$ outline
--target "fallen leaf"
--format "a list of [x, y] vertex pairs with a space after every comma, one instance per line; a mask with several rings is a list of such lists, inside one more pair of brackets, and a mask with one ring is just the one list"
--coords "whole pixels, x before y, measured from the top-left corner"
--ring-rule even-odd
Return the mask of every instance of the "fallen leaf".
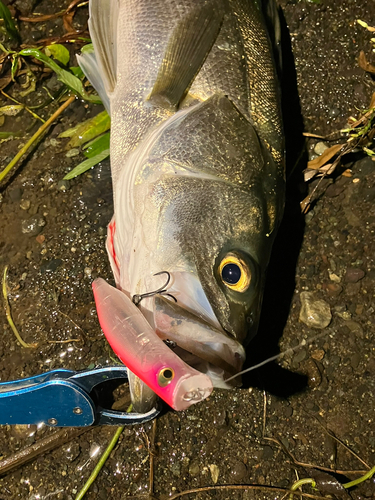
[[347, 177], [352, 177], [352, 171], [350, 169], [346, 169], [342, 174], [342, 176]]
[[317, 158], [308, 162], [307, 167], [310, 169], [318, 169], [322, 167], [324, 165], [342, 149], [343, 145], [344, 144], [337, 144], [333, 146], [332, 146], [324, 151], [324, 153]]
[[372, 74], [375, 74], [375, 66], [368, 62], [365, 54], [364, 51], [361, 51], [359, 56], [358, 59], [358, 63], [361, 68], [365, 71]]

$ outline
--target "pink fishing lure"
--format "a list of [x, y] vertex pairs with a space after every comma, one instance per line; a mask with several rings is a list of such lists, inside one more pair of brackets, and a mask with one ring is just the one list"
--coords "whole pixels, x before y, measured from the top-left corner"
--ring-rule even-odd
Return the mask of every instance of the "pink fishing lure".
[[107, 284], [103, 279], [99, 278], [93, 282], [93, 290], [100, 324], [107, 339], [113, 350], [125, 365], [175, 410], [183, 410], [209, 396], [213, 388], [211, 379], [206, 375], [197, 371], [188, 365], [163, 343], [151, 327], [142, 313], [123, 292]]

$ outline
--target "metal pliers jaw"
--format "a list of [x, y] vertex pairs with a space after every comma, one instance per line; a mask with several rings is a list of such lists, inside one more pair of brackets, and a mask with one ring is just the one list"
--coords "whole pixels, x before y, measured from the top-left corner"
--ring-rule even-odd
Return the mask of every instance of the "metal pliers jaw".
[[44, 424], [49, 426], [66, 427], [75, 427], [97, 425], [121, 425], [142, 423], [154, 418], [159, 414], [159, 410], [155, 408], [145, 414], [121, 412], [102, 408], [100, 405], [96, 404], [90, 395], [95, 386], [107, 381], [118, 379], [127, 380], [127, 370], [125, 366], [110, 366], [85, 371], [77, 372], [65, 369], [58, 369], [25, 379], [0, 383], [0, 425], [11, 424]]

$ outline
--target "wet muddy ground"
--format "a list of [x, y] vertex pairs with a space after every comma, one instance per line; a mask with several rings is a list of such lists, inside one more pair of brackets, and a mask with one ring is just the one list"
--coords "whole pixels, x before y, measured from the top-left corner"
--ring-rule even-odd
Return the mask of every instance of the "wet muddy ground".
[[[325, 179], [319, 188], [316, 203], [304, 219], [300, 214], [298, 203], [307, 193], [298, 173], [306, 157], [290, 177], [286, 214], [272, 257], [260, 332], [249, 348], [250, 364], [319, 335], [315, 342], [303, 346], [245, 379], [243, 388], [228, 392], [218, 390], [207, 400], [185, 412], [166, 411], [153, 423], [125, 428], [118, 445], [85, 498], [115, 500], [149, 494], [150, 444], [153, 457], [153, 493], [159, 500], [192, 488], [223, 485], [261, 485], [287, 489], [299, 478], [317, 477], [319, 468], [340, 473], [336, 475], [342, 483], [357, 478], [375, 464], [375, 331], [374, 322], [375, 300], [375, 161], [355, 155], [347, 159], [354, 176]], [[76, 100], [15, 175], [0, 187], [0, 267], [8, 266], [9, 297], [14, 321], [26, 342], [38, 344], [34, 349], [21, 348], [7, 323], [3, 307], [0, 312], [0, 382], [29, 376], [60, 367], [78, 370], [115, 362], [98, 324], [91, 289], [91, 281], [98, 276], [113, 280], [105, 251], [106, 227], [113, 213], [109, 163], [105, 163], [73, 181], [62, 184], [63, 175], [83, 159], [66, 152], [66, 140], [56, 138], [60, 132], [100, 110]], [[282, 9], [291, 38], [304, 130], [325, 135], [345, 126], [347, 117], [367, 107], [375, 88], [373, 80], [358, 67], [357, 58], [362, 49], [371, 61], [370, 33], [356, 23], [356, 18], [375, 25], [375, 3], [371, 0], [323, 0], [319, 3], [282, 1]], [[116, 428], [96, 427], [59, 448], [0, 478], [0, 500], [73, 499], [91, 472]], [[302, 130], [292, 59], [286, 56], [285, 113], [290, 168], [301, 151]], [[56, 431], [49, 429], [2, 426], [0, 430], [0, 460]], [[325, 329], [315, 329], [299, 321], [302, 292], [312, 292], [328, 305], [333, 318]], [[189, 494], [188, 499], [282, 499], [286, 492], [227, 488]], [[30, 41], [64, 33], [60, 19], [39, 24], [21, 23], [22, 39]], [[16, 2], [21, 14], [58, 12], [69, 2]], [[0, 167], [5, 166], [24, 142], [20, 139], [0, 143]], [[32, 123], [27, 113], [7, 118], [1, 130], [26, 130]], [[375, 498], [375, 484], [373, 479], [350, 491], [350, 499]], [[78, 30], [87, 20], [87, 8], [82, 7], [73, 21]], [[39, 112], [46, 118], [57, 108], [52, 106]], [[325, 477], [320, 480], [322, 494], [328, 493]], [[44, 83], [52, 89], [57, 81], [47, 78]], [[38, 100], [47, 98], [40, 86]], [[304, 491], [320, 496], [306, 485]], [[337, 498], [349, 498], [336, 490]], [[310, 155], [314, 142], [306, 146]], [[1, 105], [10, 104], [1, 96]]]

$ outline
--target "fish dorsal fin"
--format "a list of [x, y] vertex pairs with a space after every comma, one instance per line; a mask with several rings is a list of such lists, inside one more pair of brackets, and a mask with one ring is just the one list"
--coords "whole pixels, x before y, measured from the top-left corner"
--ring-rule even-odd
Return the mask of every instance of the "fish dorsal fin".
[[96, 60], [100, 71], [106, 93], [109, 94], [114, 90], [116, 83], [117, 51], [117, 27], [119, 15], [120, 0], [90, 0], [90, 9], [89, 30], [95, 49]]
[[148, 99], [154, 106], [176, 109], [188, 91], [195, 77], [198, 73], [213, 45], [220, 31], [225, 11], [223, 2], [215, 0], [207, 2], [200, 6], [195, 8], [177, 24], [170, 38], [154, 85]]

